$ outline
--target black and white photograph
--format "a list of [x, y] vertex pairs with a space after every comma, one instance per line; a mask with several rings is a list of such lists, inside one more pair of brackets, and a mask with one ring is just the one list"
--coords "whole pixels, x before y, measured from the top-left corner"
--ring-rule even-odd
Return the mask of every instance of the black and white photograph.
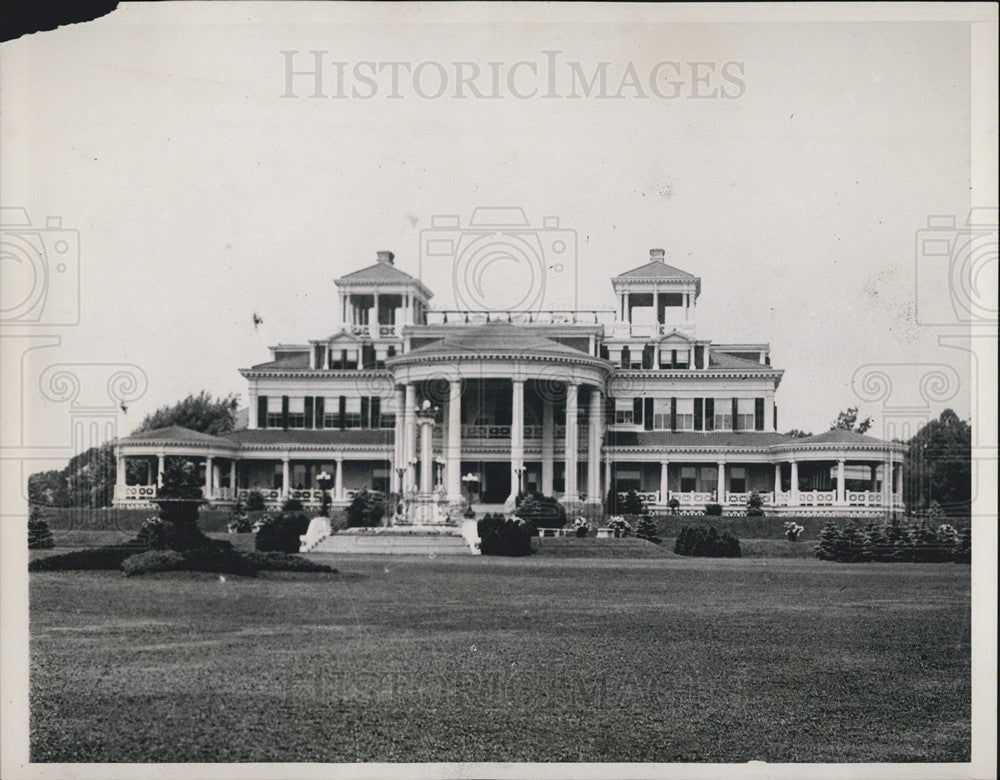
[[997, 5], [981, 3], [606, 3], [124, 2], [81, 18], [41, 22], [0, 42], [0, 480], [3, 777], [841, 777], [995, 778], [996, 772], [998, 201]]

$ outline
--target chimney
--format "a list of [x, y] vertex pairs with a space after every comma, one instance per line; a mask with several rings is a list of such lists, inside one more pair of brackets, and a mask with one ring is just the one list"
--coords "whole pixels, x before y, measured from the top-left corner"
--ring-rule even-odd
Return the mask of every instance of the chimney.
[[383, 250], [377, 252], [377, 263], [384, 264], [393, 265], [395, 254], [391, 251]]
[[665, 250], [658, 248], [650, 249], [650, 260], [657, 262], [664, 262]]

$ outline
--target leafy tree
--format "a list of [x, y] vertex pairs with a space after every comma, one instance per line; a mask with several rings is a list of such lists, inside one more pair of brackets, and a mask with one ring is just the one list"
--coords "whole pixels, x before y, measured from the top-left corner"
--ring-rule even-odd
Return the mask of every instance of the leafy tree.
[[224, 397], [216, 398], [206, 391], [202, 391], [197, 395], [192, 394], [172, 405], [165, 405], [145, 417], [133, 434], [174, 425], [213, 435], [221, 435], [233, 430], [235, 423], [235, 413], [238, 407], [239, 394], [230, 394]]
[[806, 432], [796, 428], [794, 428], [784, 434], [786, 436], [794, 438], [806, 438], [814, 435], [810, 432]]
[[65, 476], [65, 469], [54, 469], [48, 471], [38, 472], [29, 476], [28, 481], [28, 499], [33, 504], [62, 507], [70, 506], [70, 498]]
[[[938, 419], [925, 424], [908, 442], [909, 448], [904, 457], [903, 470], [904, 490], [908, 506], [917, 508], [933, 506], [936, 501], [946, 517], [967, 517], [971, 510], [971, 424], [960, 419], [952, 409], [945, 409]], [[933, 522], [939, 522], [941, 517], [934, 517]]]
[[862, 434], [866, 433], [871, 427], [873, 423], [873, 419], [869, 416], [860, 421], [858, 419], [858, 407], [855, 406], [839, 413], [837, 418], [831, 425], [830, 430], [836, 430], [840, 429]]

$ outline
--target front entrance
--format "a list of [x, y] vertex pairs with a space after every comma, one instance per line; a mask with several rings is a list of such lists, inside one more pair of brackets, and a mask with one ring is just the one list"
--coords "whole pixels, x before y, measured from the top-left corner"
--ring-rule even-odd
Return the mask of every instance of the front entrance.
[[489, 504], [503, 504], [510, 494], [510, 464], [503, 462], [483, 462], [482, 467], [483, 481], [481, 502]]

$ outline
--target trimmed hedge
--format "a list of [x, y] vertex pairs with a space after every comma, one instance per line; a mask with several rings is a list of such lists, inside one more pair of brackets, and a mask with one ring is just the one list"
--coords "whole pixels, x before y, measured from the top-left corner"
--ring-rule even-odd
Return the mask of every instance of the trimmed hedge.
[[480, 539], [480, 550], [483, 555], [506, 556], [528, 556], [531, 552], [531, 537], [538, 534], [534, 526], [522, 519], [505, 517], [499, 514], [492, 514], [484, 517], [478, 521], [477, 528]]
[[298, 556], [275, 551], [267, 552], [254, 551], [241, 553], [242, 557], [246, 559], [260, 571], [285, 571], [311, 573], [335, 573], [336, 570], [327, 565], [318, 563]]
[[257, 534], [255, 540], [255, 546], [258, 551], [267, 552], [280, 552], [292, 554], [299, 552], [301, 544], [300, 537], [307, 532], [310, 520], [304, 512], [298, 511], [288, 511], [266, 521]]
[[842, 528], [831, 522], [822, 530], [819, 543], [814, 550], [818, 559], [840, 562], [902, 562], [935, 563], [946, 562], [971, 563], [971, 528], [965, 528], [960, 532], [947, 523], [936, 526], [915, 522], [905, 525], [900, 521], [894, 520], [888, 523], [871, 522], [862, 527], [849, 523]]
[[725, 530], [721, 535], [713, 526], [708, 528], [692, 526], [685, 526], [675, 541], [674, 552], [680, 555], [705, 557], [726, 558], [741, 557], [740, 541], [734, 536]]
[[36, 559], [28, 563], [28, 571], [98, 570], [119, 570], [126, 559], [136, 554], [136, 548], [126, 545], [85, 549]]

